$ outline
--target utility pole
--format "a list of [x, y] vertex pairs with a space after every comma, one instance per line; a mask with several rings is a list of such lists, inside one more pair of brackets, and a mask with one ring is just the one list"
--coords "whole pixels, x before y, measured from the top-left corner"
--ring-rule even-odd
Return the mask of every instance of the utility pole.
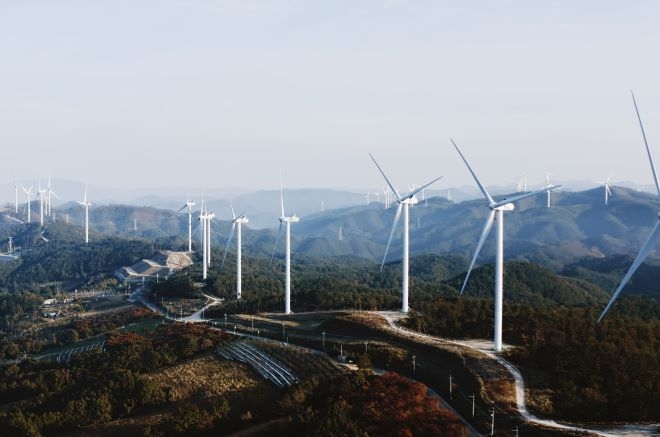
[[491, 430], [490, 434], [491, 436], [494, 435], [494, 424], [495, 410], [494, 405], [492, 405], [490, 410], [491, 420]]
[[454, 399], [453, 398], [453, 383], [452, 376], [450, 373], [449, 378], [449, 392], [450, 400]]
[[322, 333], [322, 345], [324, 351], [325, 349], [325, 337], [326, 333], [324, 330]]
[[468, 397], [472, 399], [472, 416], [474, 419], [475, 413], [475, 394], [473, 393], [472, 395], [468, 396]]
[[416, 355], [413, 355], [412, 358], [413, 374], [414, 376], [416, 373]]
[[365, 345], [365, 353], [369, 352], [368, 351], [368, 342], [366, 339], [364, 343]]

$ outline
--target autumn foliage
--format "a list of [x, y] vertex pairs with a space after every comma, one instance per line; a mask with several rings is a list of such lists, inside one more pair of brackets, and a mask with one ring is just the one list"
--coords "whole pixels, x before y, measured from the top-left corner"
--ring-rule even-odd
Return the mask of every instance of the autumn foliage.
[[456, 415], [440, 407], [439, 399], [429, 395], [428, 388], [423, 384], [406, 378], [394, 372], [388, 372], [383, 375], [372, 379], [360, 389], [347, 395], [347, 399], [352, 406], [354, 415], [361, 426], [370, 435], [393, 436], [433, 435], [456, 436], [467, 435], [464, 427]]

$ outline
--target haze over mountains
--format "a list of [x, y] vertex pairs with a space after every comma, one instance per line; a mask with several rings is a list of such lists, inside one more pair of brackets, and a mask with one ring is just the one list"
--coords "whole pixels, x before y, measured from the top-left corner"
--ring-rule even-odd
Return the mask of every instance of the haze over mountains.
[[[544, 265], [554, 270], [560, 270], [567, 264], [586, 257], [597, 259], [615, 255], [634, 255], [653, 225], [658, 207], [654, 196], [628, 188], [612, 187], [613, 195], [605, 206], [603, 186], [583, 191], [558, 191], [551, 194], [552, 206], [547, 208], [545, 194], [523, 200], [514, 211], [506, 213], [505, 253], [506, 259], [523, 259]], [[383, 203], [372, 201], [368, 206], [364, 195], [344, 190], [284, 190], [285, 213], [299, 215], [302, 219], [292, 227], [293, 257], [324, 257], [352, 255], [380, 262], [384, 253], [395, 211], [394, 205], [387, 210]], [[472, 256], [487, 213], [483, 199], [468, 200], [457, 203], [429, 192], [410, 212], [410, 247], [411, 257], [426, 253]], [[154, 204], [161, 206], [99, 205], [89, 196], [94, 205], [90, 210], [90, 238], [97, 238], [101, 235], [154, 238], [177, 237], [169, 240], [174, 249], [183, 249], [187, 234], [187, 212], [175, 213], [186, 201], [166, 200]], [[244, 229], [243, 240], [245, 254], [269, 256], [273, 250], [280, 212], [279, 191], [262, 191], [234, 197], [231, 202], [237, 214], [245, 212], [250, 221]], [[229, 235], [231, 212], [228, 200], [214, 198], [207, 201], [207, 207], [216, 213], [212, 234], [215, 250], [223, 248]], [[68, 219], [70, 225], [83, 226], [83, 209], [75, 203], [67, 203], [55, 208], [55, 221], [61, 223]], [[396, 230], [386, 262], [395, 262], [401, 259], [401, 231]], [[16, 223], [7, 218], [14, 210], [8, 207], [2, 217], [4, 238], [17, 233]], [[491, 263], [494, 258], [494, 243], [492, 235], [486, 242], [478, 263]], [[39, 221], [39, 204], [32, 203], [32, 223]], [[52, 237], [51, 225], [46, 223], [44, 237]], [[195, 227], [198, 219], [195, 213], [193, 218]]]

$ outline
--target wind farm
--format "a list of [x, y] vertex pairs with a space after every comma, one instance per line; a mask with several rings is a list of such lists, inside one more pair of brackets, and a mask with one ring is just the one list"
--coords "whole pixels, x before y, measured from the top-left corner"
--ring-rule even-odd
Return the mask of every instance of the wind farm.
[[4, 154], [4, 179], [0, 180], [0, 435], [145, 436], [212, 435], [654, 436], [660, 434], [660, 252], [658, 246], [660, 189], [653, 154], [660, 123], [659, 62], [655, 57], [660, 7], [650, 1], [629, 7], [562, 1], [530, 5], [519, 2], [478, 9], [466, 3], [360, 2], [328, 6], [317, 2], [163, 2], [150, 4], [88, 2], [52, 3], [8, 2], [0, 15], [1, 55], [0, 141]]
[[[140, 206], [95, 204], [93, 215], [86, 185], [81, 201], [54, 203], [48, 216], [48, 189], [39, 189], [40, 223], [27, 223], [28, 206], [6, 205], [6, 227], [13, 252], [28, 265], [37, 255], [47, 267], [48, 248], [84, 245], [97, 252], [118, 244], [113, 239], [130, 239], [133, 250], [160, 233], [157, 253], [135, 252], [142, 260], [117, 270], [114, 280], [128, 291], [130, 301], [177, 323], [201, 322], [228, 333], [280, 339], [283, 348], [292, 343], [304, 343], [321, 328], [320, 348], [330, 343], [341, 349], [339, 357], [356, 353], [356, 342], [365, 350], [379, 351], [378, 341], [367, 328], [352, 321], [349, 329], [361, 339], [343, 341], [331, 326], [343, 326], [345, 314], [387, 320], [378, 330], [414, 337], [419, 345], [437, 341], [423, 331], [457, 313], [455, 309], [442, 316], [434, 309], [438, 300], [462, 308], [477, 305], [481, 315], [489, 308], [493, 315], [479, 320], [477, 339], [463, 339], [468, 331], [461, 316], [451, 322], [459, 328], [441, 335], [473, 353], [485, 354], [483, 359], [504, 362], [502, 374], [488, 373], [488, 379], [506, 379], [509, 353], [516, 358], [526, 343], [526, 329], [503, 323], [509, 317], [520, 320], [519, 306], [535, 311], [544, 307], [557, 308], [570, 302], [582, 308], [596, 307], [610, 299], [600, 318], [592, 317], [594, 326], [607, 322], [605, 316], [635, 271], [650, 257], [649, 271], [660, 271], [660, 263], [651, 255], [655, 236], [654, 230], [612, 297], [602, 286], [617, 277], [607, 263], [622, 266], [625, 260], [602, 255], [619, 251], [623, 243], [632, 251], [630, 228], [618, 229], [618, 223], [634, 220], [635, 210], [651, 208], [658, 200], [635, 190], [616, 186], [617, 195], [604, 204], [602, 185], [585, 190], [565, 189], [556, 193], [548, 210], [544, 193], [559, 187], [541, 180], [532, 191], [520, 190], [519, 182], [510, 185], [507, 192], [485, 186], [455, 141], [448, 141], [475, 182], [481, 196], [456, 202], [446, 197], [447, 187], [435, 187], [439, 176], [422, 185], [408, 183], [409, 191], [401, 194], [372, 154], [367, 154], [364, 168], [374, 165], [386, 183], [392, 198], [373, 196], [368, 205], [358, 192], [344, 207], [318, 209], [318, 194], [305, 192], [309, 208], [303, 217], [286, 212], [289, 198], [296, 198], [296, 190], [280, 190], [263, 193], [265, 197], [277, 195], [279, 228], [252, 228], [245, 212], [237, 214], [234, 203], [244, 207], [241, 195], [220, 202], [205, 192], [198, 210], [189, 195], [182, 206], [173, 198], [171, 210]], [[529, 415], [521, 406], [519, 412], [500, 410], [504, 421], [531, 429], [546, 423], [537, 415]], [[269, 377], [292, 384], [309, 370], [272, 366]], [[201, 316], [172, 304], [195, 297]], [[275, 261], [281, 238], [285, 240], [283, 276]], [[417, 352], [414, 367], [424, 369], [424, 360], [438, 360], [436, 356]], [[71, 317], [69, 306], [61, 304], [59, 312], [43, 311], [50, 317]], [[247, 350], [231, 349], [225, 360], [246, 359]], [[509, 211], [508, 250], [504, 253], [504, 211]], [[219, 219], [212, 211], [223, 205], [232, 213], [228, 220]], [[498, 223], [493, 250], [486, 245], [493, 224]], [[200, 240], [193, 239], [192, 219], [198, 216]], [[449, 374], [446, 368], [427, 381], [432, 385]], [[486, 427], [486, 416], [476, 415], [472, 426]], [[471, 387], [472, 382], [454, 368], [452, 375]], [[570, 218], [574, 224], [558, 226], [554, 221]], [[494, 265], [481, 256], [482, 252], [495, 255]], [[26, 238], [35, 226], [39, 242]], [[83, 239], [66, 236], [78, 227]], [[411, 207], [416, 217], [416, 226], [409, 226]], [[643, 239], [644, 227], [635, 227], [635, 235]], [[335, 320], [323, 328], [314, 327], [323, 320]], [[387, 256], [393, 248], [400, 249], [400, 256]], [[55, 217], [79, 217], [67, 223]], [[291, 235], [291, 223], [296, 224], [296, 239]], [[81, 296], [97, 296], [97, 292], [85, 291]], [[221, 263], [211, 263], [211, 257], [222, 257]], [[107, 257], [99, 252], [89, 260]], [[402, 239], [395, 238], [402, 223]], [[606, 206], [605, 215], [593, 214]], [[122, 296], [108, 290], [105, 296]], [[393, 219], [389, 203], [396, 206]], [[250, 267], [245, 278], [244, 261]], [[490, 332], [493, 341], [482, 340]], [[421, 332], [413, 326], [426, 325]], [[598, 231], [607, 236], [598, 240]]]

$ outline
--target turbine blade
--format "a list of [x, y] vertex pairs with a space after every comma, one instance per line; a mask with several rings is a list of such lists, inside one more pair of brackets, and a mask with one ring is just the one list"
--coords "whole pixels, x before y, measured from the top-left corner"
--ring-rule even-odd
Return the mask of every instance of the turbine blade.
[[236, 217], [235, 212], [233, 208], [232, 202], [230, 200], [229, 204], [230, 202], [230, 207], [232, 214], [233, 220], [236, 220]]
[[517, 202], [525, 198], [531, 197], [561, 187], [561, 185], [554, 185], [556, 186], [547, 187], [536, 191], [513, 196], [491, 204], [491, 208], [496, 208], [502, 206], [506, 204], [513, 203]]
[[222, 262], [220, 268], [221, 272], [222, 271], [225, 261], [228, 251], [230, 245], [235, 231], [235, 222], [232, 226], [228, 239], [225, 250], [223, 256]]
[[283, 194], [283, 187], [281, 183], [280, 197], [281, 203], [281, 217], [285, 217], [284, 207]]
[[187, 206], [188, 205], [185, 205], [183, 206], [176, 212], [177, 214], [184, 210]]
[[399, 203], [396, 211], [394, 221], [391, 230], [386, 248], [381, 265], [381, 271], [382, 271], [392, 239], [397, 225], [400, 218], [403, 205], [402, 203]]
[[640, 250], [636, 258], [618, 287], [615, 291], [607, 305], [599, 317], [598, 322], [601, 321], [617, 298], [624, 287], [638, 268], [645, 260], [650, 253], [654, 246], [658, 237], [658, 232], [660, 229], [660, 218], [656, 223], [648, 238]]
[[658, 195], [660, 201], [660, 186], [655, 168], [653, 162], [647, 140], [642, 122], [633, 92], [631, 90], [631, 94], [642, 133], [646, 149], [653, 175]]
[[271, 255], [270, 264], [272, 264], [272, 263], [277, 246], [281, 237], [283, 227], [283, 223], [281, 221], [280, 223], [277, 236], [275, 242], [274, 247], [273, 245], [273, 250]]
[[397, 191], [391, 183], [373, 156], [373, 155], [369, 154], [369, 155], [376, 166], [386, 181], [388, 185], [391, 190], [395, 195], [396, 196], [398, 201], [399, 201], [403, 200]]
[[416, 194], [421, 191], [425, 189], [429, 186], [443, 177], [443, 175], [432, 180], [426, 184], [408, 193], [404, 198], [404, 199], [408, 199], [413, 197]]
[[478, 186], [483, 194], [490, 204], [494, 203], [492, 198], [485, 188], [481, 183], [472, 169], [469, 165], [467, 161], [453, 139], [449, 138], [469, 170]]
[[491, 210], [488, 217], [483, 229], [472, 259], [463, 284], [461, 288], [460, 294], [462, 294], [467, 284], [469, 277], [484, 243], [492, 227], [495, 215], [495, 211]]

